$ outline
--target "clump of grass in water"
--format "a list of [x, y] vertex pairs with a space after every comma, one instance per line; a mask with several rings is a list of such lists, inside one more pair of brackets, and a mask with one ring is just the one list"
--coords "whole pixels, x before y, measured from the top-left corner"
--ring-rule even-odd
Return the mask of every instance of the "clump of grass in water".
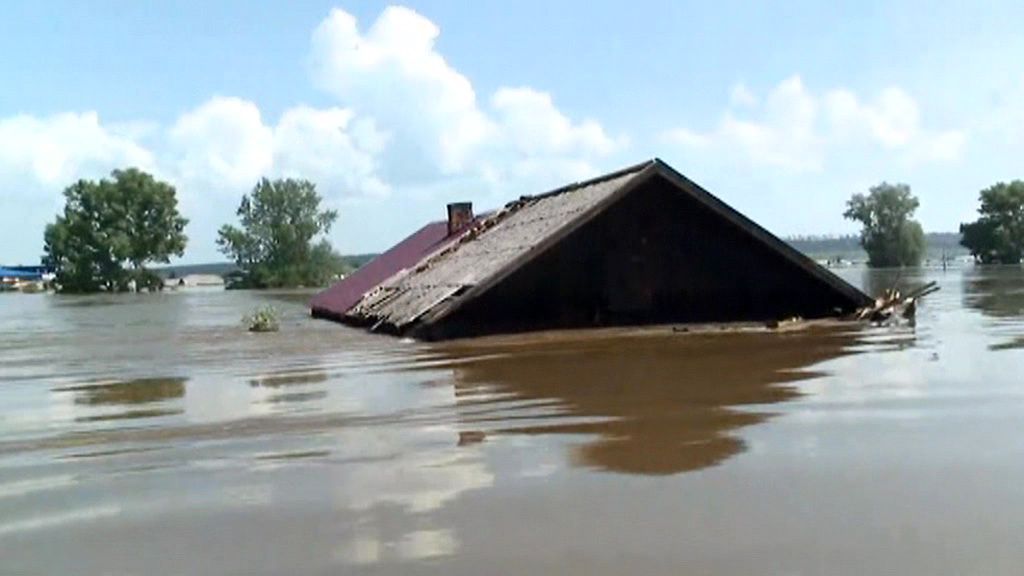
[[248, 331], [253, 332], [275, 332], [279, 330], [278, 313], [274, 307], [270, 306], [264, 306], [257, 309], [247, 316], [243, 317], [243, 322], [247, 327]]

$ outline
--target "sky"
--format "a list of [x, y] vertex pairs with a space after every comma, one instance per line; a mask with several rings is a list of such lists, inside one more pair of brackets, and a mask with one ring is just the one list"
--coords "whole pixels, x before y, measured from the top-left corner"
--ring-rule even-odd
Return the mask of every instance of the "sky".
[[326, 205], [340, 212], [329, 238], [341, 253], [379, 252], [430, 220], [442, 219], [446, 202], [473, 200], [479, 211], [657, 156], [778, 235], [854, 233], [857, 227], [841, 217], [847, 198], [883, 181], [908, 183], [921, 202], [917, 216], [927, 231], [951, 231], [975, 215], [978, 191], [996, 182], [1024, 178], [1024, 19], [1022, 2], [755, 2], [469, 0], [411, 1], [406, 3], [301, 1], [49, 2], [10, 0], [0, 14], [0, 245], [0, 263], [36, 263], [41, 255], [43, 229], [63, 207], [61, 191], [79, 178], [99, 179], [117, 168], [137, 166], [175, 185], [190, 241], [182, 263], [218, 261], [216, 230], [234, 219], [239, 200], [262, 177], [299, 177], [315, 181]]

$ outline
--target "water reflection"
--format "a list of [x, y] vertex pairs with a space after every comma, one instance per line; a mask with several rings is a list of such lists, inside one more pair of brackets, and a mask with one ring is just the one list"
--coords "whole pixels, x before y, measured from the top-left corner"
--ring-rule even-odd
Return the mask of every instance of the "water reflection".
[[[320, 389], [309, 390], [304, 388], [314, 384], [322, 384], [328, 381], [329, 377], [325, 371], [321, 370], [313, 371], [292, 371], [263, 375], [249, 380], [250, 387], [273, 390], [276, 392], [269, 395], [262, 401], [271, 404], [292, 404], [324, 401], [328, 397], [328, 390]], [[276, 391], [280, 389], [286, 389], [292, 387], [300, 388], [298, 391]]]
[[985, 267], [977, 266], [963, 272], [963, 301], [964, 305], [975, 309], [989, 316], [997, 318], [1012, 318], [1024, 316], [1024, 273], [1019, 266], [1005, 267], [1001, 266]]
[[330, 451], [326, 450], [308, 450], [304, 451], [282, 452], [258, 455], [255, 459], [263, 461], [285, 461], [324, 458], [330, 455]]
[[737, 410], [736, 406], [768, 404], [788, 400], [799, 394], [794, 387], [782, 385], [810, 377], [808, 366], [843, 354], [853, 337], [837, 329], [815, 329], [791, 334], [759, 333], [591, 338], [573, 341], [541, 341], [513, 344], [494, 343], [454, 346], [445, 350], [452, 360], [460, 420], [478, 436], [489, 433], [597, 435], [574, 451], [573, 462], [582, 466], [616, 472], [663, 475], [689, 471], [715, 465], [745, 450], [744, 442], [732, 432], [770, 417], [765, 411]]
[[[343, 511], [354, 529], [352, 536], [339, 542], [332, 559], [339, 564], [371, 565], [432, 559], [454, 555], [461, 547], [458, 532], [449, 526], [445, 511], [467, 492], [493, 489], [495, 476], [479, 449], [452, 447], [451, 438], [458, 433], [454, 424], [436, 424], [390, 427], [375, 429], [351, 429], [339, 432], [335, 456], [342, 456], [347, 465], [330, 469], [333, 507]], [[431, 389], [430, 394], [439, 393], [440, 389]]]
[[85, 384], [54, 389], [59, 392], [76, 392], [75, 403], [86, 405], [127, 405], [144, 404], [180, 398], [185, 395], [185, 378], [141, 378], [130, 380]]
[[173, 401], [184, 397], [186, 378], [155, 377], [127, 380], [91, 383], [55, 388], [54, 393], [74, 393], [74, 404], [78, 406], [95, 407], [129, 407], [115, 412], [89, 413], [75, 417], [76, 422], [98, 422], [113, 420], [149, 418], [183, 413], [181, 408], [163, 407], [138, 407], [146, 405]]
[[348, 564], [367, 565], [390, 561], [400, 561], [405, 562], [429, 559], [452, 555], [458, 550], [459, 542], [451, 530], [443, 529], [429, 529], [410, 532], [394, 540], [386, 540], [374, 533], [360, 534], [344, 545], [335, 555], [338, 562]]
[[152, 418], [182, 414], [184, 410], [176, 408], [156, 408], [152, 409], [141, 409], [110, 413], [99, 414], [75, 417], [75, 421], [80, 423], [99, 422]]
[[988, 346], [992, 351], [1012, 350], [1024, 348], [1024, 274], [1020, 266], [977, 266], [964, 272], [962, 292], [963, 306], [977, 310], [992, 320], [991, 332], [1001, 340]]
[[315, 371], [303, 371], [285, 372], [263, 375], [249, 380], [250, 385], [254, 387], [275, 388], [290, 386], [298, 386], [325, 382], [329, 379], [327, 373], [321, 370]]

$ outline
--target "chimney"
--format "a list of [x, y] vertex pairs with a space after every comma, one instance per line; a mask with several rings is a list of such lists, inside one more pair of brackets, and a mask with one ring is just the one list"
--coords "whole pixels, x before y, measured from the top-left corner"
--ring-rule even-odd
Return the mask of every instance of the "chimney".
[[448, 225], [448, 235], [451, 235], [459, 231], [472, 224], [474, 219], [472, 204], [471, 202], [459, 202], [457, 203], [451, 203], [447, 205]]

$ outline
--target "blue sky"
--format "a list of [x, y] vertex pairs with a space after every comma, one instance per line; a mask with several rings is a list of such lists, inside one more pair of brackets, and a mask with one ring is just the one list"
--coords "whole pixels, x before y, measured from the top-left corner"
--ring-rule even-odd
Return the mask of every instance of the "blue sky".
[[427, 219], [440, 218], [446, 201], [471, 199], [484, 208], [657, 155], [780, 235], [856, 231], [841, 215], [846, 197], [882, 180], [908, 182], [922, 201], [918, 216], [927, 230], [952, 230], [974, 213], [978, 190], [996, 181], [1024, 177], [1024, 37], [1016, 30], [1024, 18], [1021, 2], [944, 3], [940, 2], [763, 2], [484, 2], [453, 1], [392, 4], [371, 2], [7, 2], [0, 28], [0, 262], [37, 261], [45, 225], [61, 207], [60, 190], [78, 177], [96, 178], [119, 166], [138, 165], [176, 184], [191, 239], [185, 262], [219, 260], [214, 241], [218, 225], [232, 220], [239, 198], [262, 176], [302, 176], [317, 182], [327, 202], [342, 214], [330, 239], [345, 253], [382, 250]]

